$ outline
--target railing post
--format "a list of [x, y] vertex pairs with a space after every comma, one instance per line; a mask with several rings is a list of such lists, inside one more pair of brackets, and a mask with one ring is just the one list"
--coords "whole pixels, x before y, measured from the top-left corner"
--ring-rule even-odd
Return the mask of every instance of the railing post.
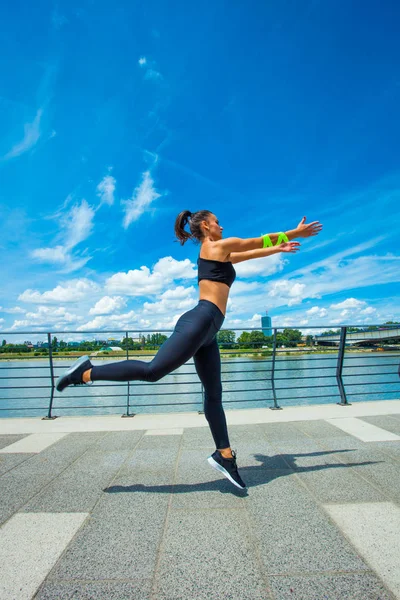
[[350, 406], [351, 404], [347, 402], [346, 394], [342, 378], [343, 360], [344, 360], [345, 346], [347, 327], [341, 327], [341, 328], [338, 357], [336, 372], [336, 377], [339, 390], [341, 398], [341, 402], [336, 403], [342, 406]]
[[278, 405], [277, 400], [276, 394], [274, 377], [275, 371], [276, 347], [276, 344], [277, 330], [278, 329], [274, 328], [273, 341], [273, 349], [272, 362], [271, 379], [272, 391], [273, 395], [274, 405], [269, 408], [272, 410], [282, 410], [282, 408]]
[[[135, 413], [130, 413], [130, 402], [129, 404], [130, 398], [130, 383], [128, 380], [127, 385], [127, 403], [126, 414], [122, 414], [122, 418], [133, 417], [135, 416]], [[128, 342], [128, 331], [125, 332], [126, 346], [126, 357], [127, 361], [129, 359]]]
[[50, 372], [51, 382], [51, 391], [49, 407], [47, 416], [42, 418], [42, 420], [53, 420], [58, 417], [52, 415], [52, 409], [54, 394], [55, 387], [54, 382], [54, 370], [52, 352], [52, 344], [51, 333], [47, 333], [48, 344], [49, 354]]

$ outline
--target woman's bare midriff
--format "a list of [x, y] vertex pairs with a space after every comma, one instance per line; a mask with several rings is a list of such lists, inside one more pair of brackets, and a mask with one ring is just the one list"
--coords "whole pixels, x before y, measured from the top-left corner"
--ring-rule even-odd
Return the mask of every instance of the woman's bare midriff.
[[201, 280], [199, 283], [200, 300], [207, 300], [215, 304], [221, 311], [225, 316], [226, 312], [227, 303], [229, 292], [229, 288], [227, 284], [219, 282], [207, 280]]
[[[201, 280], [199, 283], [200, 300], [207, 300], [215, 304], [225, 316], [230, 287], [227, 284], [215, 281], [207, 280]], [[203, 242], [201, 250], [200, 257], [209, 260], [214, 260], [224, 262], [229, 262], [230, 255], [227, 256], [221, 253], [220, 249], [212, 242]]]

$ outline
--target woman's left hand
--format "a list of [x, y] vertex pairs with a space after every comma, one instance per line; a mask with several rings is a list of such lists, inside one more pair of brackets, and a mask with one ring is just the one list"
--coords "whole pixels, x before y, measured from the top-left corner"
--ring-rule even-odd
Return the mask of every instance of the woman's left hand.
[[298, 237], [304, 237], [304, 238], [317, 235], [322, 229], [322, 224], [317, 221], [307, 224], [305, 224], [306, 218], [307, 217], [303, 217], [297, 227]]
[[285, 242], [276, 247], [278, 247], [280, 251], [285, 252], [295, 253], [296, 252], [300, 249], [300, 243], [298, 242]]

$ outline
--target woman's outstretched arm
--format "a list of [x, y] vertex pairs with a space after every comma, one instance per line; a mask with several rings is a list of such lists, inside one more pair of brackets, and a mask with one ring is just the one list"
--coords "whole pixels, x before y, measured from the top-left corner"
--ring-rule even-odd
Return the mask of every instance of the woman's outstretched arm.
[[286, 242], [274, 247], [261, 248], [244, 252], [232, 252], [230, 255], [230, 262], [234, 264], [248, 260], [252, 259], [265, 257], [282, 252], [294, 253], [298, 251], [301, 243], [295, 242]]
[[280, 233], [269, 233], [268, 235], [273, 245], [272, 247], [251, 249], [243, 251], [232, 251], [230, 254], [230, 259], [233, 264], [247, 260], [269, 256], [281, 252], [289, 252], [293, 253], [299, 250], [299, 243], [289, 241], [297, 238], [305, 238], [317, 235], [322, 230], [322, 225], [320, 222], [316, 221], [306, 224], [306, 218], [304, 216], [296, 228], [285, 232], [289, 242], [278, 246], [275, 246], [278, 240]]
[[[223, 248], [227, 255], [233, 252], [246, 252], [254, 250], [263, 249], [263, 236], [255, 238], [243, 238], [231, 237], [219, 240], [217, 244]], [[317, 221], [307, 224], [305, 222], [307, 217], [303, 217], [299, 224], [295, 229], [286, 231], [285, 233], [289, 241], [290, 241], [296, 238], [305, 238], [317, 235], [322, 230], [322, 225]], [[281, 231], [276, 233], [263, 234], [269, 236], [273, 246], [277, 243]], [[269, 254], [264, 254], [261, 256], [265, 256]]]
[[[290, 241], [297, 238], [305, 238], [317, 235], [322, 229], [322, 225], [319, 221], [315, 221], [308, 224], [306, 224], [306, 217], [303, 217], [299, 224], [295, 229], [286, 231], [284, 232]], [[268, 234], [270, 238], [273, 245], [275, 245], [278, 239], [280, 232], [276, 233], [270, 233]]]

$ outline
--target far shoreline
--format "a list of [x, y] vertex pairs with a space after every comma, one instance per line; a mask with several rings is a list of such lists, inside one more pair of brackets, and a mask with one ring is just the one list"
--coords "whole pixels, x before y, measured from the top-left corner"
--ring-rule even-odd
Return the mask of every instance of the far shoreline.
[[[81, 352], [62, 354], [53, 354], [52, 357], [53, 362], [68, 359], [76, 359], [87, 354], [91, 360], [104, 360], [109, 361], [113, 359], [153, 358], [155, 354], [148, 351], [137, 351], [130, 353], [127, 357], [126, 352], [95, 353], [80, 351]], [[311, 356], [317, 354], [325, 354], [337, 356], [339, 349], [308, 349], [306, 350], [293, 348], [294, 349], [280, 349], [276, 351], [276, 358], [287, 357], [293, 355], [294, 358], [300, 358], [304, 356]], [[220, 349], [221, 358], [272, 358], [273, 354], [272, 350], [252, 351], [232, 351]], [[0, 362], [5, 361], [9, 362], [22, 360], [29, 361], [49, 361], [49, 355], [33, 356], [29, 356], [21, 354], [16, 355], [10, 353], [6, 355], [0, 355]], [[360, 348], [358, 349], [346, 349], [345, 355], [352, 354], [389, 354], [398, 352], [400, 349], [378, 350], [375, 348]]]

